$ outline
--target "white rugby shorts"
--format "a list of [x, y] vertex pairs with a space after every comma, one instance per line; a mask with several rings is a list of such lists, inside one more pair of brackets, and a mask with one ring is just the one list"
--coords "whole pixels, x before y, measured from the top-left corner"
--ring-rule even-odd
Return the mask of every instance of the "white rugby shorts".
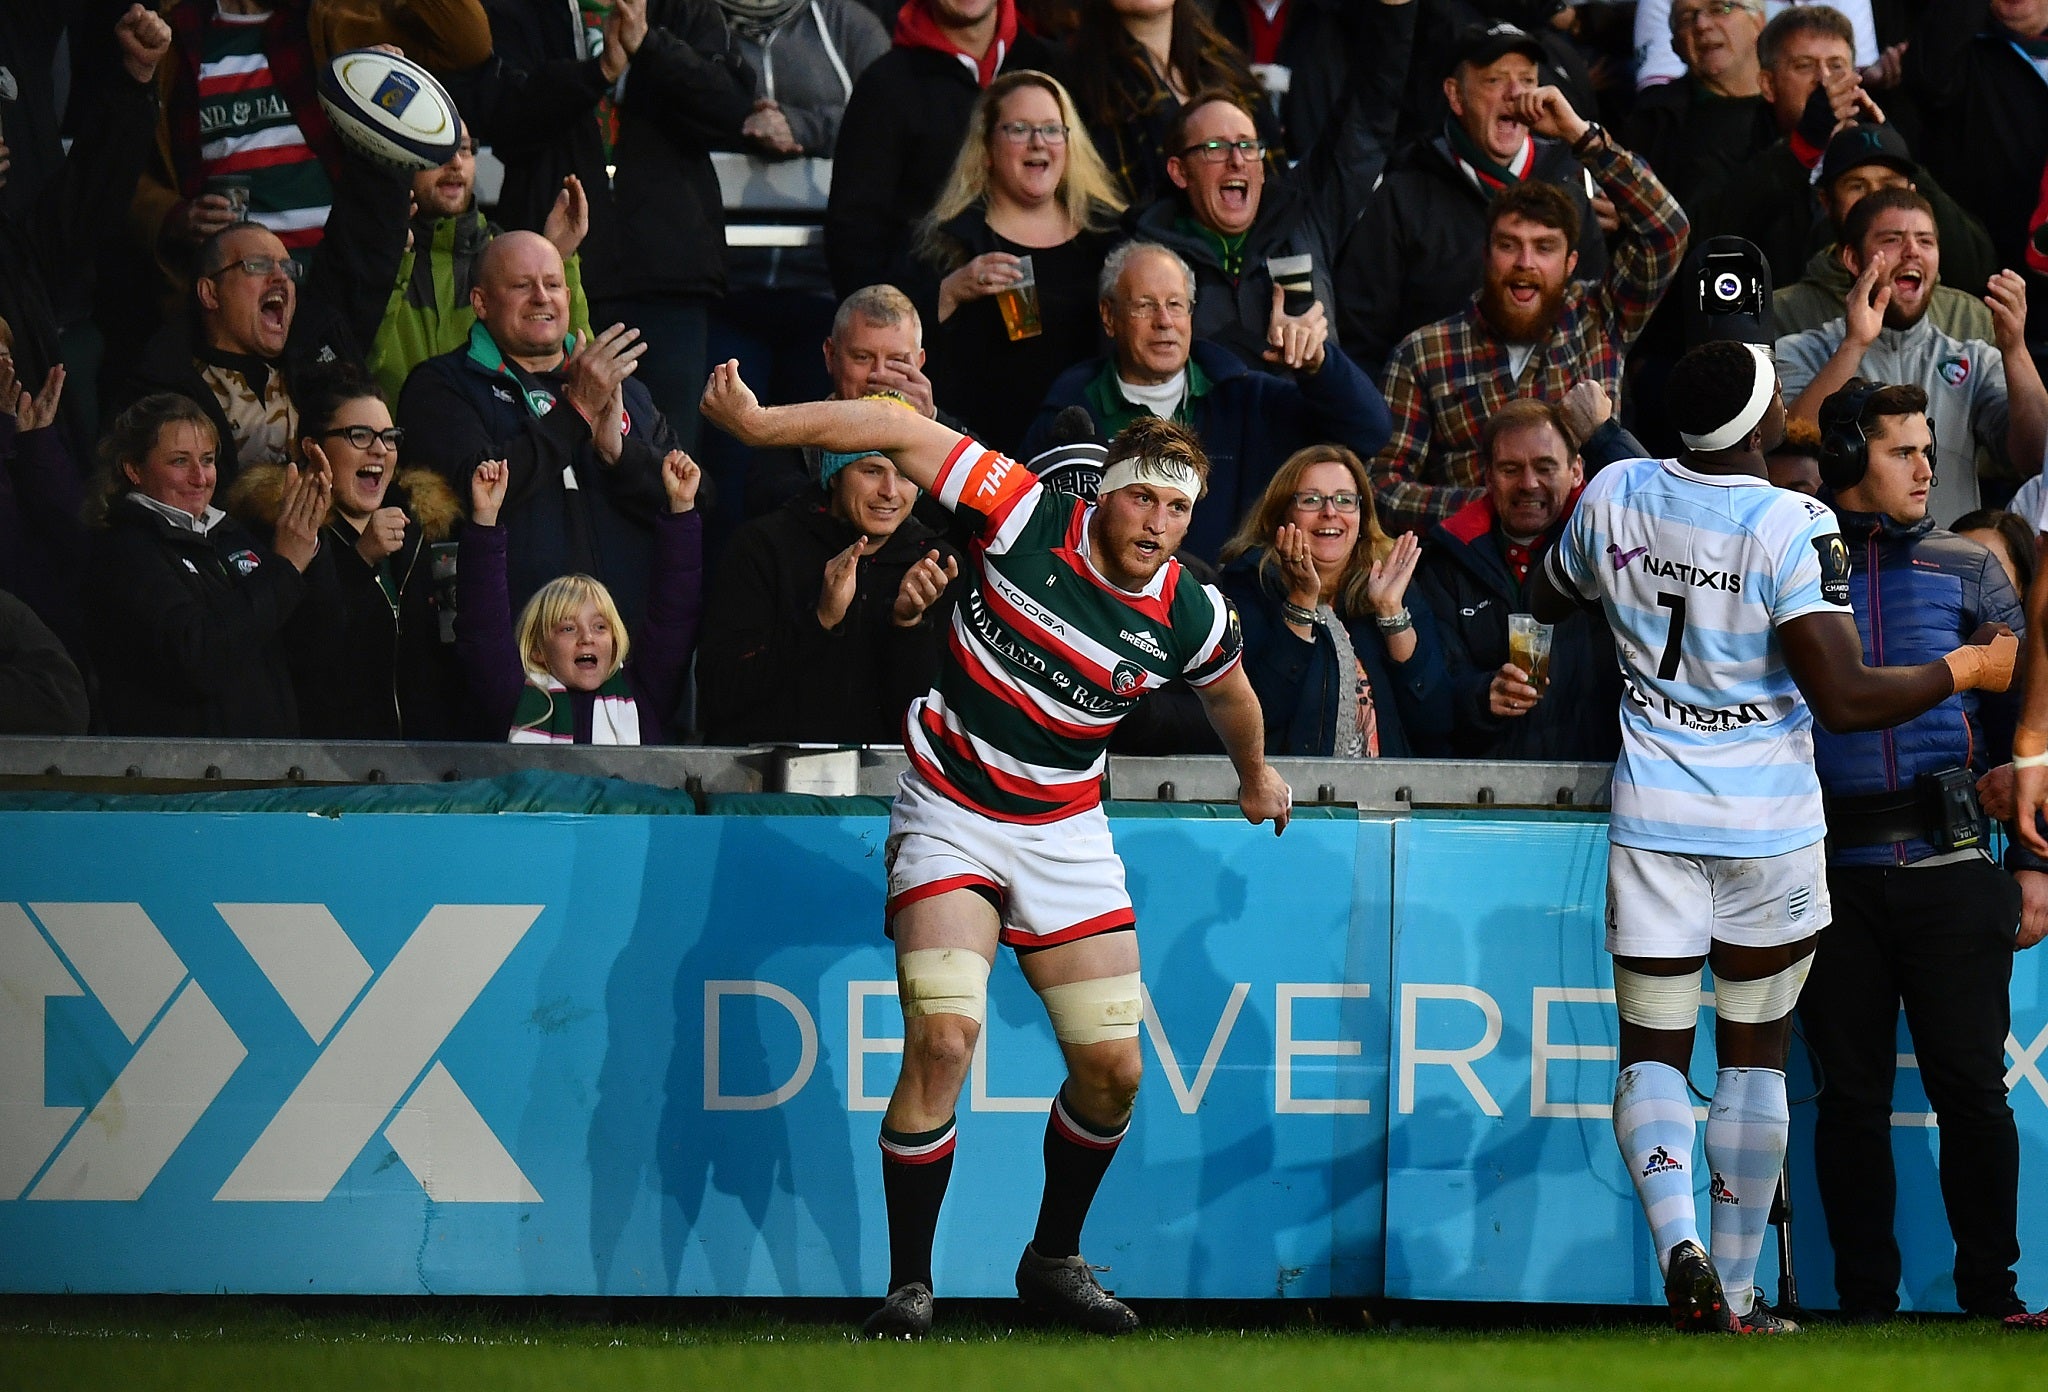
[[1687, 855], [1611, 845], [1609, 859], [1606, 944], [1609, 953], [1623, 957], [1683, 958], [1707, 955], [1714, 940], [1741, 946], [1772, 947], [1799, 941], [1831, 922], [1831, 905], [1825, 871], [1825, 842], [1771, 857], [1743, 858]]
[[1124, 866], [1114, 849], [1106, 816], [1100, 805], [1067, 818], [1035, 826], [993, 820], [947, 799], [912, 769], [900, 775], [885, 851], [888, 919], [905, 905], [958, 889], [987, 888], [999, 899], [1002, 942], [1025, 947], [1058, 945], [1134, 925], [1135, 915], [1126, 886]]

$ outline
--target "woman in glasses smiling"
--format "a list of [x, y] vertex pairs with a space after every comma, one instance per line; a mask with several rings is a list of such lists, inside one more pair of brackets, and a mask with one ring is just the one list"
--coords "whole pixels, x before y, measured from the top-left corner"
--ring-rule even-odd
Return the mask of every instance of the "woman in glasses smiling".
[[1368, 472], [1355, 452], [1325, 444], [1298, 451], [1281, 467], [1222, 553], [1225, 565], [1221, 587], [1236, 607], [1243, 627], [1245, 668], [1263, 707], [1269, 754], [1335, 757], [1408, 757], [1439, 752], [1450, 730], [1450, 692], [1441, 648], [1427, 607], [1409, 608], [1404, 600], [1420, 551], [1412, 533], [1389, 540], [1376, 521]]
[[1008, 454], [1017, 451], [1050, 382], [1067, 367], [1100, 351], [1095, 282], [1124, 206], [1064, 87], [1044, 73], [1029, 70], [1003, 74], [980, 96], [947, 184], [924, 223], [899, 281], [909, 291], [934, 339], [928, 367], [939, 406], [971, 427], [977, 439]]
[[[333, 502], [320, 532], [343, 598], [344, 618], [338, 630], [293, 633], [292, 671], [304, 734], [310, 738], [400, 740], [455, 739], [477, 734], [461, 726], [462, 686], [453, 646], [452, 614], [435, 574], [435, 546], [448, 540], [461, 513], [452, 488], [431, 468], [400, 469], [402, 435], [372, 378], [344, 366], [301, 382], [298, 450], [305, 469], [328, 478]], [[284, 465], [261, 465], [243, 471], [228, 493], [228, 509], [251, 525], [273, 519], [281, 496]]]

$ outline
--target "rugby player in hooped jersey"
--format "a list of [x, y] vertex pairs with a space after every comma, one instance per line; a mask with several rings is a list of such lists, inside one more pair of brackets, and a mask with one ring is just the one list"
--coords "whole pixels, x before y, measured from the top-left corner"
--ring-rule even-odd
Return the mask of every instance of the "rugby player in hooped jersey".
[[[1838, 733], [1897, 725], [1967, 688], [2006, 689], [2018, 648], [2009, 628], [1988, 624], [1940, 661], [1909, 667], [1868, 667], [1848, 597], [1849, 559], [1832, 513], [1815, 499], [1769, 486], [1764, 456], [1783, 439], [1786, 413], [1768, 352], [1724, 340], [1693, 349], [1672, 369], [1665, 406], [1686, 447], [1678, 459], [1616, 462], [1595, 476], [1531, 587], [1536, 617], [1555, 623], [1576, 603], [1600, 606], [1614, 631], [1624, 679], [1623, 740], [1612, 792], [1607, 927], [1621, 1035], [1612, 1124], [1648, 1221], [1674, 1322], [1681, 1331], [1780, 1334], [1798, 1327], [1772, 1312], [1751, 1286], [1790, 1127], [1784, 1073], [1791, 1015], [1829, 908], [1821, 792], [1813, 764], [1812, 720]], [[1711, 1202], [1711, 1255], [1700, 1245], [1692, 1171], [1695, 1124], [1687, 1082], [1703, 962], [1714, 970], [1718, 1072], [1705, 1139]]]
[[1046, 1008], [1068, 1068], [1044, 1133], [1045, 1185], [1036, 1229], [1016, 1271], [1019, 1294], [1033, 1308], [1082, 1329], [1113, 1335], [1136, 1328], [1136, 1315], [1102, 1289], [1079, 1250], [1081, 1225], [1128, 1124], [1141, 1075], [1139, 958], [1133, 910], [1099, 798], [1109, 734], [1142, 695], [1180, 677], [1196, 689], [1237, 770], [1245, 818], [1284, 830], [1292, 800], [1286, 783], [1264, 762], [1261, 708], [1242, 669], [1239, 625], [1226, 600], [1175, 562], [1208, 467], [1194, 436], [1169, 422], [1143, 417], [1110, 445], [1095, 505], [1041, 486], [1030, 470], [917, 413], [878, 401], [823, 402], [762, 409], [731, 361], [714, 369], [702, 403], [705, 417], [751, 448], [807, 445], [888, 455], [899, 471], [973, 524], [972, 587], [956, 609], [938, 684], [909, 708], [904, 739], [911, 766], [899, 783], [887, 846], [888, 912], [905, 1022], [904, 1063], [880, 1130], [891, 1247], [890, 1295], [864, 1327], [872, 1337], [920, 1337], [932, 1326], [931, 1240], [953, 1161], [956, 1103], [985, 1015], [986, 981], [1000, 942], [1009, 944]]

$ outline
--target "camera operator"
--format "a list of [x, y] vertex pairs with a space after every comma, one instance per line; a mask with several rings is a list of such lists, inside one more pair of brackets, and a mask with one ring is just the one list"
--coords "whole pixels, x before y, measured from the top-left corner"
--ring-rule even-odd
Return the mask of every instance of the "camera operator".
[[[1892, 1231], [1896, 1186], [1890, 1141], [1898, 1016], [1902, 1004], [1929, 1099], [1939, 1118], [1940, 1187], [1955, 1242], [1954, 1291], [1964, 1313], [1981, 1318], [2024, 1317], [2015, 1284], [2019, 1144], [2004, 1078], [2013, 954], [2040, 934], [2020, 934], [2023, 900], [2033, 920], [2048, 901], [2048, 864], [2014, 851], [2010, 876], [1989, 857], [1988, 828], [1975, 791], [1976, 772], [2006, 756], [1986, 745], [2011, 723], [1979, 709], [2010, 695], [1962, 692], [1896, 728], [1847, 736], [1814, 729], [1816, 767], [1826, 800], [1828, 887], [1834, 910], [1797, 1008], [1824, 1077], [1815, 1135], [1815, 1170], [1835, 1257], [1835, 1281], [1843, 1316], [1873, 1321], [1896, 1313], [1902, 1260]], [[1924, 389], [1858, 379], [1828, 397], [1820, 410], [1820, 470], [1839, 517], [1843, 555], [1823, 558], [1823, 572], [1843, 578], [1869, 660], [1908, 664], [1937, 658], [1991, 623], [2022, 627], [2020, 599], [1992, 553], [1935, 525], [1927, 510], [1935, 454]]]

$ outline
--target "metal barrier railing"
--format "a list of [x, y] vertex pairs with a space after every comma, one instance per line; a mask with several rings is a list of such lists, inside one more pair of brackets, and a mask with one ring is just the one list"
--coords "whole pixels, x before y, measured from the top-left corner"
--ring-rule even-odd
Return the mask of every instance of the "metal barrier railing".
[[[781, 791], [888, 796], [906, 763], [899, 746], [849, 748], [663, 746], [638, 748], [477, 744], [260, 741], [174, 741], [146, 738], [14, 738], [0, 739], [0, 787], [157, 791], [169, 788], [443, 782], [536, 770], [619, 778], [707, 793]], [[1353, 760], [1275, 759], [1300, 803], [1342, 804], [1391, 813], [1418, 807], [1523, 807], [1605, 810], [1612, 765], [1566, 763], [1491, 763], [1455, 760]], [[1217, 756], [1159, 757], [1112, 756], [1108, 787], [1115, 798], [1150, 801], [1233, 801], [1238, 781], [1229, 760]]]

